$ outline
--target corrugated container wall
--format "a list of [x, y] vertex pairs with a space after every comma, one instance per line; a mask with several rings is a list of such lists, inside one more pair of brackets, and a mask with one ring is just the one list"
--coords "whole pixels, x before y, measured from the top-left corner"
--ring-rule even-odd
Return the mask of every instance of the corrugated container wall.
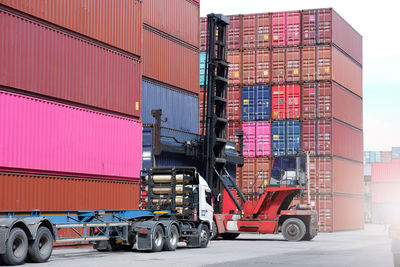
[[362, 196], [354, 197], [350, 197], [338, 195], [333, 195], [333, 231], [350, 230], [358, 230], [364, 228], [364, 200]]
[[54, 176], [0, 172], [0, 186], [1, 190], [0, 199], [0, 211], [19, 211], [42, 210], [52, 211], [61, 210], [87, 210], [110, 209], [138, 209], [139, 195], [139, 187], [138, 183], [130, 181], [122, 181], [112, 180], [79, 178], [58, 176]]
[[125, 179], [139, 179], [141, 164], [141, 149], [142, 125], [136, 120], [93, 111], [21, 95], [0, 91], [0, 125], [7, 125], [7, 127], [0, 127], [0, 170], [17, 171], [34, 170], [38, 172], [52, 174], [74, 174], [79, 176], [116, 178], [121, 176]]
[[242, 120], [246, 121], [257, 120], [269, 120], [271, 117], [271, 91], [270, 86], [262, 85], [251, 85], [242, 87]]
[[82, 104], [129, 115], [140, 118], [141, 68], [138, 58], [127, 54], [112, 50], [105, 46], [88, 41], [78, 36], [18, 15], [0, 9], [0, 38], [2, 42], [0, 49], [0, 64], [2, 68], [0, 79], [0, 85]]
[[400, 159], [392, 159], [392, 162], [388, 163], [376, 163], [372, 164], [372, 174], [371, 178], [373, 182], [400, 182]]
[[168, 127], [190, 132], [197, 133], [199, 132], [199, 98], [192, 94], [188, 93], [147, 80], [143, 80], [142, 87], [142, 101], [143, 105], [142, 114], [142, 120], [144, 124], [151, 124], [155, 123], [155, 120], [151, 113], [152, 109], [162, 109], [162, 118], [167, 118], [167, 120], [162, 122], [162, 126]]
[[151, 0], [145, 0], [143, 3], [143, 23], [175, 37], [199, 49], [200, 44], [199, 39], [200, 35], [199, 28], [200, 19], [199, 12], [200, 12], [199, 5], [189, 0], [171, 0], [167, 1]]
[[136, 55], [141, 56], [142, 32], [142, 1], [138, 0], [123, 0], [119, 1], [97, 0], [54, 1], [7, 0], [0, 0], [0, 4], [2, 4], [60, 26], [74, 32], [78, 33]]

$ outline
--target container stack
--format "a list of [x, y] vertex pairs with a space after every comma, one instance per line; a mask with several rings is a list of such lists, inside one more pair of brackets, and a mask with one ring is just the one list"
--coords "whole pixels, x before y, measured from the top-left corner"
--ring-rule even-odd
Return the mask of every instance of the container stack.
[[[228, 117], [230, 121], [227, 133], [228, 140], [236, 141], [234, 131], [241, 128], [244, 133], [244, 149], [245, 163], [242, 169], [238, 171], [238, 182], [249, 199], [254, 198], [265, 190], [270, 175], [272, 158], [276, 156], [297, 154], [301, 150], [311, 153], [311, 167], [310, 187], [311, 198], [319, 215], [320, 231], [359, 229], [363, 227], [362, 145], [362, 37], [332, 9], [314, 9], [310, 10], [230, 16], [231, 22], [227, 32], [230, 92], [234, 92], [235, 87], [237, 94], [228, 92]], [[205, 32], [201, 31], [201, 48], [206, 49], [203, 43]], [[201, 29], [206, 29], [205, 24], [206, 19], [201, 19]]]
[[365, 215], [366, 221], [374, 223], [390, 223], [392, 218], [398, 216], [400, 213], [400, 199], [399, 195], [400, 185], [400, 147], [393, 147], [391, 151], [370, 151], [364, 152], [364, 165], [365, 197]]
[[80, 210], [103, 209], [134, 209], [138, 207], [138, 182], [141, 166], [141, 70], [142, 6], [141, 1], [118, 1], [118, 5], [107, 1], [78, 0], [67, 4], [60, 1], [51, 1], [44, 5], [38, 5], [33, 1], [16, 1], [0, 0], [0, 69], [0, 170], [0, 210]]

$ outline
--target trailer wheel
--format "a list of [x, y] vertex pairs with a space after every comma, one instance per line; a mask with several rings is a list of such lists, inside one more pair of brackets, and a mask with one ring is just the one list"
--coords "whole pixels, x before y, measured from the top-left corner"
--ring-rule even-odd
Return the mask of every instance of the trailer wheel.
[[208, 226], [204, 224], [201, 224], [200, 235], [200, 247], [203, 248], [207, 247], [208, 243], [209, 243], [210, 235], [210, 231]]
[[164, 233], [163, 229], [161, 225], [157, 225], [153, 233], [152, 242], [152, 250], [153, 252], [157, 252], [161, 251], [164, 245], [165, 240], [164, 237]]
[[45, 262], [49, 259], [52, 253], [53, 247], [53, 240], [51, 232], [47, 227], [40, 227], [37, 233], [36, 238], [36, 239], [31, 242], [30, 242], [28, 250], [29, 256], [32, 261], [36, 263], [40, 263]]
[[302, 220], [301, 220], [297, 218], [289, 218], [284, 221], [284, 222], [282, 226], [282, 233], [285, 239], [289, 241], [300, 241], [305, 236], [306, 232], [306, 227]]
[[6, 243], [6, 249], [5, 254], [0, 255], [3, 262], [8, 265], [18, 265], [22, 264], [27, 256], [28, 250], [28, 239], [24, 231], [20, 228], [16, 227], [16, 228], [12, 229], [10, 233], [9, 237]]
[[163, 249], [167, 251], [175, 251], [178, 245], [179, 235], [178, 229], [177, 229], [176, 225], [172, 225], [169, 230], [168, 232], [168, 236], [165, 241]]
[[240, 234], [241, 233], [224, 233], [219, 235], [225, 240], [233, 240], [237, 238]]

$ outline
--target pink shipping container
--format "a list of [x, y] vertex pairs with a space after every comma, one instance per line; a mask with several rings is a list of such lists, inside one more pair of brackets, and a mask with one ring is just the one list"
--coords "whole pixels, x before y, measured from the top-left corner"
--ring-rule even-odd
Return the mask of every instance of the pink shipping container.
[[129, 115], [140, 118], [141, 112], [141, 67], [138, 58], [112, 50], [108, 48], [71, 34], [12, 13], [0, 9], [0, 38], [2, 42], [0, 48], [0, 62], [1, 68], [0, 85], [82, 104]]
[[269, 122], [260, 121], [256, 122], [256, 155], [259, 156], [267, 156], [271, 155], [271, 123]]
[[[139, 56], [141, 55], [142, 10], [142, 1], [138, 0], [123, 0], [119, 1], [97, 0], [54, 1], [8, 0], [0, 0], [0, 4], [5, 5], [33, 16], [60, 26], [118, 48]], [[27, 36], [33, 39], [33, 34]]]
[[374, 182], [400, 182], [400, 159], [391, 159], [393, 160], [389, 163], [373, 163], [372, 166], [372, 171], [371, 180]]
[[300, 95], [301, 89], [300, 85], [290, 84], [282, 85], [272, 86], [272, 106], [271, 104], [272, 112], [272, 118], [281, 120], [284, 119], [296, 119], [300, 118], [301, 114], [300, 103]]
[[167, 1], [147, 0], [143, 2], [143, 23], [162, 31], [199, 49], [199, 29], [200, 17], [199, 15], [200, 11], [198, 3], [189, 0], [171, 0]]
[[250, 122], [245, 122], [242, 124], [243, 136], [243, 155], [246, 157], [255, 157], [256, 153], [256, 124], [255, 120]]
[[57, 103], [26, 96], [0, 91], [0, 125], [8, 125], [0, 128], [0, 170], [11, 171], [35, 171], [48, 174], [74, 174], [79, 176], [136, 179], [140, 178], [142, 138], [142, 127], [139, 121]]
[[288, 12], [278, 12], [272, 14], [272, 37], [273, 35], [272, 44], [274, 47], [279, 46], [291, 46], [300, 45], [301, 37], [301, 31], [300, 33], [301, 25], [300, 23], [301, 19], [301, 15], [300, 11], [292, 11]]

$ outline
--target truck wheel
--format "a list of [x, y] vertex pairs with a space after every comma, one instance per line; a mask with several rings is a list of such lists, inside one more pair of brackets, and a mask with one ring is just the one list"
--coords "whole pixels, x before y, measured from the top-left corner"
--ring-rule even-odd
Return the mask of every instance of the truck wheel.
[[212, 229], [211, 240], [213, 240], [217, 239], [218, 235], [218, 231], [217, 226], [215, 221], [213, 221], [212, 225]]
[[153, 233], [152, 242], [152, 250], [153, 252], [157, 252], [161, 251], [164, 245], [165, 240], [164, 237], [164, 233], [163, 229], [161, 225], [157, 225]]
[[203, 248], [207, 247], [207, 246], [209, 242], [210, 234], [209, 227], [207, 225], [203, 224], [201, 224], [200, 235], [200, 247]]
[[233, 240], [237, 238], [240, 234], [241, 233], [224, 233], [219, 235], [225, 240]]
[[178, 245], [179, 235], [178, 229], [177, 229], [176, 225], [172, 225], [169, 230], [168, 232], [168, 236], [165, 241], [164, 245], [163, 250], [170, 251], [175, 251]]
[[27, 256], [28, 250], [28, 239], [24, 231], [20, 228], [16, 227], [16, 228], [12, 229], [10, 233], [9, 237], [6, 243], [6, 247], [5, 254], [0, 255], [3, 262], [8, 265], [18, 265], [22, 264]]
[[300, 241], [305, 236], [306, 232], [306, 227], [304, 223], [300, 219], [296, 218], [288, 218], [290, 219], [285, 220], [282, 226], [282, 233], [285, 239], [289, 241]]
[[36, 238], [34, 241], [30, 242], [28, 250], [29, 256], [32, 261], [36, 263], [40, 263], [45, 262], [49, 259], [52, 253], [53, 247], [53, 240], [51, 232], [47, 227], [40, 227], [37, 233]]

